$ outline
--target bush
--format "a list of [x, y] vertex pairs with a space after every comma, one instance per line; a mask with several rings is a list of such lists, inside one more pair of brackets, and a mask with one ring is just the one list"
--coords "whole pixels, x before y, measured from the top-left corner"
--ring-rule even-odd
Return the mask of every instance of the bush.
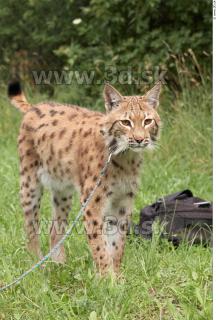
[[[24, 79], [32, 69], [73, 69], [81, 71], [96, 70], [96, 79], [104, 79], [109, 80], [109, 67], [106, 73], [107, 66], [117, 67], [117, 71], [130, 67], [135, 74], [140, 74], [144, 70], [153, 70], [153, 74], [164, 68], [169, 70], [168, 77], [176, 89], [179, 85], [176, 68], [176, 60], [181, 61], [182, 57], [193, 67], [189, 69], [190, 76], [195, 82], [200, 80], [199, 71], [190, 53], [193, 52], [198, 61], [202, 61], [201, 68], [205, 67], [209, 68], [211, 63], [211, 7], [208, 0], [197, 1], [159, 0], [146, 1], [140, 0], [116, 0], [106, 1], [100, 0], [82, 1], [66, 0], [58, 1], [44, 0], [40, 1], [32, 0], [11, 0], [7, 2], [0, 0], [1, 11], [0, 16], [1, 21], [0, 36], [0, 62], [2, 73], [6, 78], [9, 69], [12, 75], [20, 74]], [[139, 84], [135, 83], [136, 90], [143, 92], [144, 86], [143, 82]], [[92, 93], [91, 86], [86, 86], [82, 89], [87, 95]], [[132, 85], [129, 89], [135, 91]]]

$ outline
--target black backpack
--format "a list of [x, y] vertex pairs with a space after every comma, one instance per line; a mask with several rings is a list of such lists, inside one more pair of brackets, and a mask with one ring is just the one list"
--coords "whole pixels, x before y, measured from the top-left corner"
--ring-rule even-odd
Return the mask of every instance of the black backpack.
[[140, 213], [140, 222], [135, 228], [135, 234], [140, 235], [147, 239], [152, 239], [152, 226], [154, 221], [157, 220], [163, 225], [161, 236], [165, 237], [175, 245], [178, 245], [183, 239], [193, 244], [212, 244], [212, 203], [209, 202], [194, 196], [190, 190], [185, 190], [161, 198], [151, 205], [142, 209]]

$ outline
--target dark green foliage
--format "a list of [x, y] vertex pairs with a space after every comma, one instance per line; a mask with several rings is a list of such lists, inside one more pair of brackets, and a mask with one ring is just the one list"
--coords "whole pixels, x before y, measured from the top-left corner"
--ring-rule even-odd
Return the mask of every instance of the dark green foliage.
[[[14, 77], [18, 74], [24, 79], [34, 83], [31, 70], [61, 70], [94, 71], [94, 83], [82, 85], [76, 81], [72, 84], [78, 86], [82, 96], [98, 96], [102, 86], [94, 85], [106, 80], [117, 85], [128, 84], [125, 88], [126, 93], [141, 92], [145, 91], [145, 86], [157, 78], [162, 69], [168, 69], [167, 78], [174, 91], [181, 88], [179, 74], [177, 63], [189, 66], [186, 73], [191, 83], [201, 82], [200, 71], [205, 67], [209, 68], [211, 63], [211, 6], [208, 0], [197, 1], [160, 0], [145, 1], [141, 0], [113, 0], [109, 1], [97, 0], [82, 0], [78, 1], [72, 0], [43, 0], [39, 1], [33, 0], [8, 1], [0, 0], [0, 19], [1, 23], [0, 34], [0, 59], [1, 77], [8, 79], [8, 73]], [[197, 60], [202, 62], [201, 66], [194, 64], [193, 53]], [[120, 71], [125, 71], [121, 78], [116, 78]], [[132, 72], [132, 77], [128, 79], [127, 71]], [[54, 91], [50, 86], [50, 94], [52, 95]], [[45, 81], [55, 84], [55, 80]], [[143, 81], [136, 82], [137, 78]]]

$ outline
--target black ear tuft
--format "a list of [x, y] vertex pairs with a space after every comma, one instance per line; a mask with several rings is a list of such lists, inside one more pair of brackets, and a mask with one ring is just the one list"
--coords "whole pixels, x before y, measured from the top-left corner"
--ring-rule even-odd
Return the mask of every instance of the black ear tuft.
[[9, 83], [8, 88], [8, 95], [9, 97], [13, 97], [21, 94], [22, 92], [21, 86], [19, 81], [11, 81], [13, 82]]

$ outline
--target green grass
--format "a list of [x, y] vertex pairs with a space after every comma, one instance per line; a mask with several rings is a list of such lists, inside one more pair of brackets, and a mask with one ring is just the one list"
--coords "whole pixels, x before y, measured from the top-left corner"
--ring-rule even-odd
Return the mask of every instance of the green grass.
[[[178, 249], [174, 249], [167, 241], [160, 241], [156, 236], [153, 241], [141, 240], [132, 236], [127, 243], [122, 268], [122, 279], [116, 282], [113, 278], [100, 279], [95, 275], [94, 268], [84, 234], [79, 235], [74, 234], [66, 242], [68, 260], [66, 266], [57, 266], [48, 261], [46, 269], [35, 271], [25, 279], [17, 286], [0, 295], [0, 319], [70, 319], [111, 320], [118, 319], [145, 320], [174, 319], [180, 320], [212, 319], [211, 278], [212, 277], [211, 262], [212, 253], [210, 248], [182, 244]], [[194, 90], [185, 90], [173, 104], [167, 94], [163, 99], [161, 109], [163, 124], [163, 129], [160, 146], [155, 152], [146, 153], [142, 173], [142, 181], [140, 190], [137, 196], [134, 211], [134, 222], [138, 221], [139, 211], [142, 207], [155, 201], [156, 197], [184, 189], [189, 187], [196, 195], [208, 200], [212, 200], [211, 152], [212, 148], [211, 137], [212, 132], [211, 113], [211, 98], [210, 89], [204, 87]], [[34, 258], [27, 253], [25, 246], [25, 236], [23, 228], [23, 217], [18, 194], [19, 190], [18, 161], [16, 143], [21, 116], [7, 101], [2, 95], [0, 99], [0, 182], [1, 186], [0, 201], [0, 285], [9, 282], [33, 264]], [[49, 220], [50, 214], [49, 195], [45, 196], [42, 208], [42, 215]], [[42, 234], [42, 245], [44, 253], [48, 250], [48, 235]], [[71, 219], [80, 207], [76, 202]], [[35, 100], [39, 101], [41, 97], [37, 96]], [[58, 101], [64, 100], [59, 96]]]

